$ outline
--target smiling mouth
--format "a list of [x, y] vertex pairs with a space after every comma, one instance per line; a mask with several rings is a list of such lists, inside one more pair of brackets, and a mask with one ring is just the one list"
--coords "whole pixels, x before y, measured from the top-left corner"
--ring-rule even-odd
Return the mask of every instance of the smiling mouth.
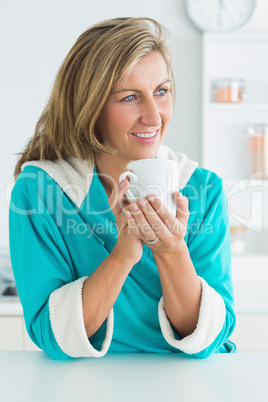
[[151, 138], [155, 136], [158, 130], [153, 131], [155, 132], [147, 133], [130, 133], [133, 135], [140, 138]]

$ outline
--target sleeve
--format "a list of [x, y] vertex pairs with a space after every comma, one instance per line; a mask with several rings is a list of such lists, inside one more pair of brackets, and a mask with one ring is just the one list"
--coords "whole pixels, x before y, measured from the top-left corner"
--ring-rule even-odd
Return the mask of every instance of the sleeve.
[[75, 278], [74, 270], [64, 242], [56, 225], [51, 216], [45, 209], [43, 204], [41, 209], [35, 205], [21, 191], [12, 191], [9, 213], [10, 250], [12, 266], [20, 299], [22, 304], [27, 331], [34, 343], [53, 359], [64, 360], [76, 357], [101, 357], [108, 351], [112, 337], [113, 329], [113, 310], [109, 315], [106, 321], [93, 337], [88, 340], [83, 320], [82, 301], [82, 291], [84, 282], [87, 277]]
[[[222, 184], [222, 180], [218, 178], [213, 184], [208, 184], [208, 189], [205, 198], [200, 191], [198, 197], [196, 190], [186, 190], [189, 201], [191, 217], [188, 224], [188, 238], [187, 242], [192, 261], [202, 285], [202, 291], [198, 322], [195, 331], [181, 340], [174, 332], [165, 312], [163, 298], [160, 299], [158, 310], [160, 326], [164, 337], [169, 344], [183, 352], [198, 358], [204, 358], [215, 352], [229, 352], [231, 343], [228, 339], [234, 328], [236, 320], [233, 308], [234, 306], [233, 289], [231, 275], [231, 264], [230, 233], [227, 202]], [[230, 349], [235, 350], [235, 345]]]

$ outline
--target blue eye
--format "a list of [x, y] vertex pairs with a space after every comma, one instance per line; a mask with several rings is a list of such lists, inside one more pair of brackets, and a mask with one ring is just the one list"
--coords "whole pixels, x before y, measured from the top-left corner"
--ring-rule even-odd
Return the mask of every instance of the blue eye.
[[163, 96], [169, 91], [165, 88], [162, 88], [158, 90], [157, 93], [158, 94], [161, 96]]
[[135, 99], [135, 95], [130, 95], [126, 97], [122, 100], [127, 102], [131, 102]]

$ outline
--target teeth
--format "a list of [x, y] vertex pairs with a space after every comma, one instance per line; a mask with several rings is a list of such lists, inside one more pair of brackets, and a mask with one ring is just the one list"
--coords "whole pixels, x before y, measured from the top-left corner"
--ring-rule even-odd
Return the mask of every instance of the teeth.
[[154, 132], [150, 133], [134, 133], [132, 134], [138, 137], [146, 138], [150, 138], [154, 136], [155, 136], [156, 132], [155, 130]]

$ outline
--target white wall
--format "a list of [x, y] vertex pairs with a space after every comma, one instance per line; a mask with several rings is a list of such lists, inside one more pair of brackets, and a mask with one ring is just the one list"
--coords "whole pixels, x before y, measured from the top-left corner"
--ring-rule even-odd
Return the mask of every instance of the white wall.
[[[103, 19], [121, 16], [148, 16], [156, 19], [169, 29], [172, 37], [171, 44], [173, 49], [177, 91], [177, 100], [172, 123], [164, 141], [175, 150], [186, 153], [191, 159], [200, 160], [201, 112], [201, 46], [202, 34], [191, 24], [185, 12], [184, 0], [46, 0], [0, 0], [0, 53], [1, 57], [0, 72], [0, 132], [2, 143], [0, 150], [0, 164], [1, 169], [0, 182], [0, 247], [8, 247], [8, 208], [5, 195], [7, 183], [11, 177], [17, 157], [16, 153], [21, 151], [27, 139], [32, 136], [36, 122], [47, 100], [56, 72], [64, 57], [79, 35], [92, 24]], [[260, 7], [265, 11], [256, 16], [257, 26], [253, 30], [266, 30], [268, 17], [268, 1], [260, 0]]]

